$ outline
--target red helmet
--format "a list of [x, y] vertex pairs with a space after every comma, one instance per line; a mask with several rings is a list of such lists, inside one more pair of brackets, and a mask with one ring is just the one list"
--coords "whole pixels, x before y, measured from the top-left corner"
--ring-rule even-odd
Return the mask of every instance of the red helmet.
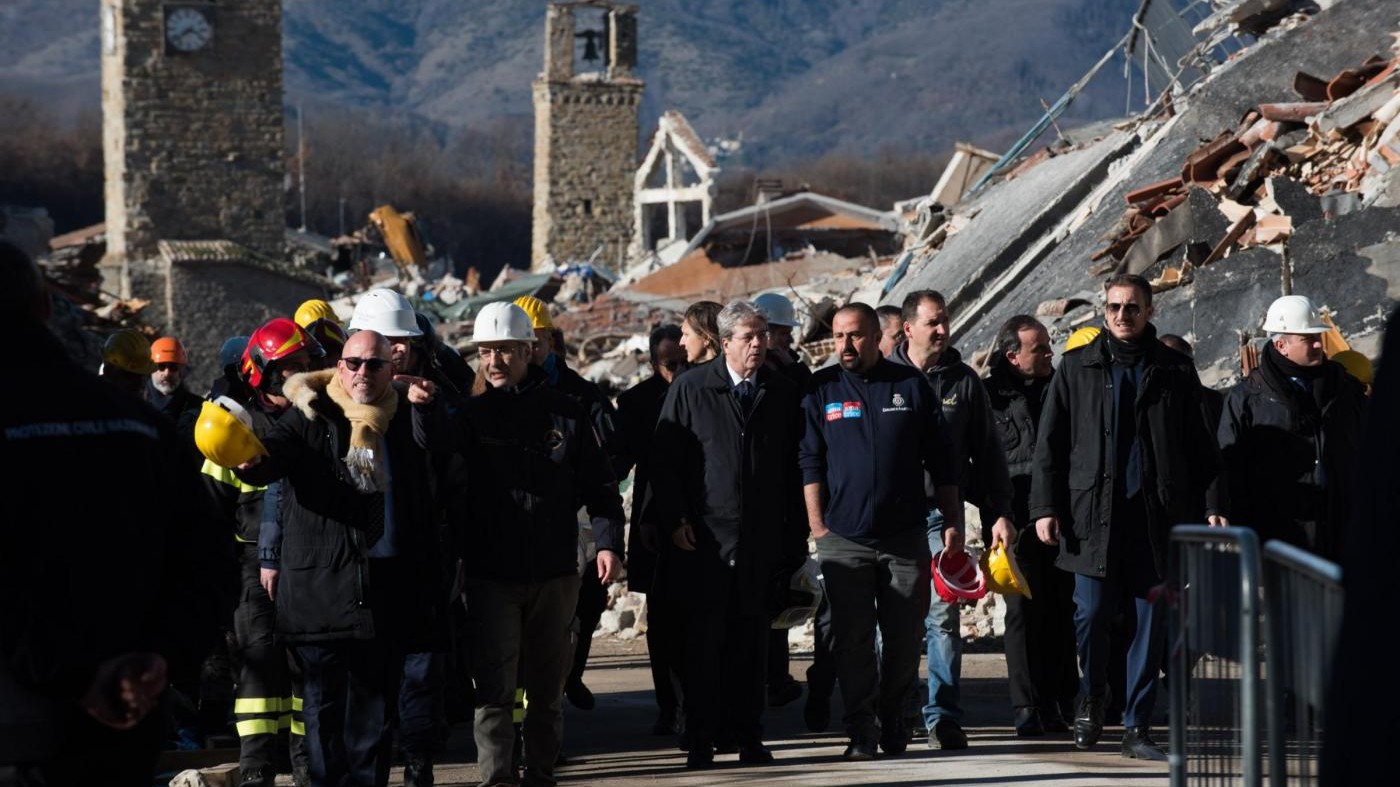
[[939, 550], [932, 558], [932, 570], [935, 592], [944, 601], [951, 604], [960, 601], [973, 601], [983, 597], [987, 589], [986, 578], [977, 562], [964, 549], [949, 553]]
[[284, 318], [274, 318], [258, 328], [251, 336], [244, 354], [241, 370], [243, 376], [254, 389], [264, 389], [265, 374], [273, 363], [305, 348], [312, 357], [318, 357], [324, 353], [318, 342], [292, 320]]
[[343, 327], [339, 323], [327, 318], [323, 318], [312, 321], [304, 328], [321, 346], [323, 350], [331, 349], [338, 355], [348, 339], [348, 335]]

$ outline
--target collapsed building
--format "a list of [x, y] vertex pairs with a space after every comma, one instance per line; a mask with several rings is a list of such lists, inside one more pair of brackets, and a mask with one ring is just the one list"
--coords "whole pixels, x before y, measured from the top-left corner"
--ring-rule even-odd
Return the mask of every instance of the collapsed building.
[[1040, 150], [1003, 179], [947, 209], [912, 235], [884, 301], [895, 303], [913, 289], [934, 288], [948, 296], [955, 337], [966, 352], [988, 347], [1002, 321], [1017, 313], [1038, 314], [1058, 338], [1096, 317], [1101, 282], [1115, 272], [1140, 273], [1153, 281], [1158, 329], [1192, 339], [1204, 382], [1222, 385], [1240, 377], [1241, 342], [1259, 334], [1267, 304], [1284, 292], [1306, 294], [1325, 307], [1354, 348], [1375, 357], [1384, 316], [1393, 305], [1400, 268], [1400, 182], [1395, 165], [1400, 162], [1400, 83], [1395, 46], [1400, 13], [1384, 0], [1345, 0], [1309, 16], [1272, 14], [1270, 27], [1253, 46], [1225, 60], [1188, 89], [1167, 94], [1152, 112], [1119, 124], [1094, 139]]

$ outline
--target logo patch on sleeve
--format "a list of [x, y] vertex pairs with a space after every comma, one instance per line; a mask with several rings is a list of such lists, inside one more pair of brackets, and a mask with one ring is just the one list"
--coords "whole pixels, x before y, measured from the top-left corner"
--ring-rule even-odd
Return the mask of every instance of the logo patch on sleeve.
[[826, 421], [831, 421], [840, 420], [842, 417], [842, 405], [838, 402], [834, 402], [825, 404]]
[[860, 402], [844, 402], [842, 405], [842, 418], [862, 418], [862, 406]]

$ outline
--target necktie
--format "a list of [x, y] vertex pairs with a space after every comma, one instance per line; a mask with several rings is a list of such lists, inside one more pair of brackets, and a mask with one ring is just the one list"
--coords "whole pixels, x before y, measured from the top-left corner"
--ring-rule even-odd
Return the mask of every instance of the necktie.
[[735, 393], [745, 419], [750, 415], [756, 398], [756, 392], [754, 384], [750, 380], [746, 379], [741, 381], [735, 389]]

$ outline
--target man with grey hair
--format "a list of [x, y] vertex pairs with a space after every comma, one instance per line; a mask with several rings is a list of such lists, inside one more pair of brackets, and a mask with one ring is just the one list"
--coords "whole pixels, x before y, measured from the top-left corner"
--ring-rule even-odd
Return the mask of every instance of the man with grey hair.
[[794, 460], [801, 431], [799, 390], [790, 382], [764, 365], [769, 336], [767, 320], [751, 302], [733, 300], [717, 316], [722, 353], [716, 361], [683, 374], [670, 386], [657, 429], [657, 463], [669, 470], [653, 480], [661, 522], [672, 537], [665, 581], [679, 591], [671, 594], [685, 609], [687, 659], [684, 696], [690, 741], [687, 768], [711, 768], [717, 736], [734, 737], [742, 764], [770, 763], [774, 757], [762, 742], [766, 645], [769, 626], [769, 597], [775, 570], [806, 553], [800, 480]]

